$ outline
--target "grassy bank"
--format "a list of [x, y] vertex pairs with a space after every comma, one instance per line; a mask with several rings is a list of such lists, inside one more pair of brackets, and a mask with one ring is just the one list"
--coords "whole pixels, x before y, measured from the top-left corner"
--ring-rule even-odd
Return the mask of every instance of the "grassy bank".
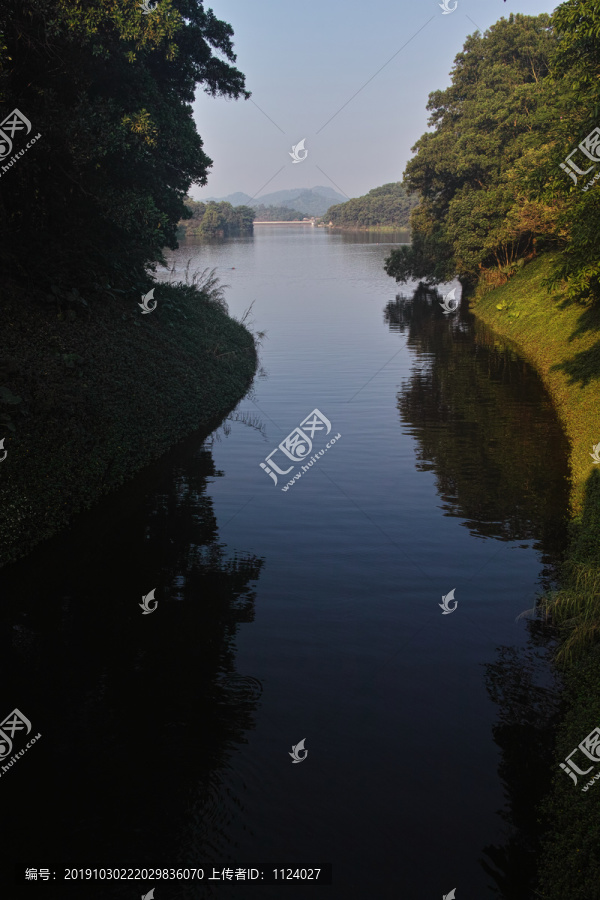
[[329, 226], [327, 222], [323, 222], [333, 231], [353, 232], [362, 233], [386, 233], [401, 234], [408, 244], [410, 241], [410, 229], [407, 227], [390, 225], [357, 227], [345, 226]]
[[595, 900], [600, 897], [600, 792], [599, 781], [585, 793], [581, 790], [600, 768], [578, 751], [574, 759], [582, 769], [593, 766], [588, 776], [578, 776], [577, 786], [558, 766], [600, 723], [600, 512], [600, 466], [595, 466], [589, 453], [600, 440], [600, 312], [566, 303], [558, 294], [551, 303], [541, 281], [548, 275], [549, 257], [540, 257], [525, 267], [506, 284], [491, 291], [480, 287], [470, 302], [474, 313], [498, 333], [516, 344], [522, 354], [537, 368], [554, 400], [570, 444], [572, 528], [561, 577], [561, 589], [545, 599], [544, 608], [560, 631], [557, 660], [564, 679], [563, 712], [558, 730], [552, 791], [540, 813], [540, 824], [545, 834], [539, 867], [539, 883], [536, 895], [545, 900]]
[[192, 286], [159, 285], [155, 288], [156, 309], [144, 315], [137, 304], [141, 297], [118, 298], [107, 294], [85, 301], [76, 296], [49, 303], [47, 297], [23, 296], [15, 287], [6, 291], [0, 306], [0, 326], [3, 337], [0, 361], [0, 433], [7, 455], [0, 465], [0, 566], [23, 556], [38, 543], [64, 527], [78, 511], [91, 506], [101, 495], [109, 493], [191, 431], [213, 426], [238, 403], [252, 381], [257, 361], [253, 336], [239, 323], [228, 317], [222, 302]]
[[549, 257], [540, 257], [532, 262], [511, 279], [507, 284], [485, 293], [480, 288], [471, 301], [472, 311], [501, 335], [515, 342], [521, 352], [540, 373], [554, 401], [571, 446], [572, 502], [574, 515], [581, 514], [586, 482], [595, 468], [590, 455], [594, 445], [600, 441], [600, 406], [599, 399], [600, 371], [600, 311], [564, 304], [559, 294], [551, 304], [541, 281], [548, 275]]

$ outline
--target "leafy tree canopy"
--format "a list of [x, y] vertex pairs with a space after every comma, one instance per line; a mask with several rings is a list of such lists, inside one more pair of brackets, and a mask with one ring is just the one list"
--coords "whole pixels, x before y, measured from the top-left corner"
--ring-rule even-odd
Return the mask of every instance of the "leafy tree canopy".
[[[92, 281], [111, 273], [111, 280], [143, 279], [146, 267], [162, 260], [162, 247], [175, 247], [177, 223], [187, 212], [183, 201], [191, 183], [205, 184], [212, 161], [205, 153], [192, 116], [192, 102], [199, 83], [210, 96], [248, 97], [242, 74], [233, 65], [232, 27], [204, 8], [202, 0], [160, 0], [148, 15], [135, 0], [5, 0], [0, 10], [0, 111], [3, 118], [17, 107], [32, 123], [31, 137], [39, 132], [40, 138], [5, 171], [0, 169], [0, 254], [13, 275], [24, 278], [33, 268], [47, 277], [64, 280], [75, 271], [87, 274]], [[12, 153], [23, 149], [27, 140], [17, 132]]]
[[361, 197], [352, 199], [344, 203], [331, 206], [323, 216], [324, 220], [332, 222], [334, 226], [353, 228], [371, 227], [385, 225], [395, 225], [399, 227], [408, 225], [410, 212], [418, 202], [418, 198], [414, 195], [409, 195], [400, 182], [386, 184], [370, 191]]
[[189, 221], [180, 223], [184, 228], [187, 235], [198, 235], [206, 237], [227, 237], [252, 232], [255, 210], [246, 206], [233, 207], [230, 203], [223, 201], [219, 202], [209, 201], [207, 203], [197, 202], [187, 198], [186, 204], [192, 216]]
[[552, 233], [557, 213], [548, 202], [528, 200], [521, 178], [541, 141], [548, 122], [550, 88], [546, 80], [556, 43], [547, 14], [535, 17], [513, 14], [492, 26], [483, 36], [477, 33], [468, 37], [463, 51], [456, 56], [450, 88], [430, 94], [428, 108], [432, 113], [428, 124], [435, 130], [422, 136], [413, 149], [417, 154], [407, 164], [404, 181], [407, 190], [420, 193], [421, 204], [412, 214], [413, 247], [395, 250], [386, 262], [386, 270], [399, 281], [417, 277], [434, 283], [458, 277], [467, 282], [476, 280], [482, 269], [492, 266], [505, 270], [532, 250], [537, 234]]
[[[600, 159], [598, 149], [594, 150], [594, 132], [600, 124], [600, 7], [595, 0], [569, 0], [556, 9], [551, 21], [558, 40], [548, 81], [552, 104], [551, 114], [548, 118], [539, 166], [531, 171], [527, 184], [532, 197], [555, 207], [559, 212], [556, 229], [562, 251], [548, 281], [550, 288], [565, 283], [567, 296], [572, 300], [587, 304], [600, 302], [600, 254], [598, 240], [600, 225], [600, 203], [595, 175], [599, 170], [599, 166], [579, 149], [579, 144], [592, 134], [592, 144], [588, 149], [596, 159]], [[571, 160], [581, 172], [591, 169], [587, 175], [574, 174], [570, 177], [561, 166], [572, 153]]]

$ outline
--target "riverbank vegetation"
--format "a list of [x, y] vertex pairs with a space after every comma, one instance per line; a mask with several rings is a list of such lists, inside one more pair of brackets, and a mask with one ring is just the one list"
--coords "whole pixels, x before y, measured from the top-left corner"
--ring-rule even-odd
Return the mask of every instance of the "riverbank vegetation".
[[0, 472], [0, 502], [7, 525], [0, 531], [0, 565], [16, 559], [69, 523], [74, 515], [117, 487], [192, 431], [201, 429], [208, 433], [236, 404], [250, 385], [256, 366], [255, 344], [247, 330], [227, 315], [217, 291], [181, 284], [161, 284], [154, 292], [155, 311], [145, 315], [116, 296], [107, 296], [91, 310], [68, 297], [60, 302], [60, 312], [33, 302], [13, 285], [1, 307], [7, 330], [0, 365], [10, 391], [1, 408], [11, 419], [4, 446], [8, 453]]
[[233, 207], [230, 203], [209, 201], [205, 203], [186, 198], [186, 205], [191, 214], [191, 219], [181, 220], [179, 224], [185, 236], [196, 236], [212, 238], [217, 237], [223, 238], [252, 233], [254, 220], [256, 216], [255, 210], [247, 206]]
[[553, 294], [553, 308], [549, 314], [546, 281], [559, 260], [550, 255], [540, 255], [506, 284], [494, 290], [482, 283], [470, 301], [476, 315], [516, 347], [538, 369], [553, 399], [569, 441], [570, 453], [572, 518], [570, 540], [560, 574], [560, 587], [540, 599], [540, 615], [556, 627], [558, 640], [555, 657], [563, 683], [563, 716], [557, 733], [552, 790], [539, 813], [540, 823], [545, 835], [539, 866], [539, 897], [554, 900], [567, 896], [596, 897], [600, 866], [598, 847], [600, 842], [599, 799], [593, 792], [580, 793], [587, 779], [580, 776], [576, 786], [558, 766], [600, 722], [600, 474], [589, 455], [600, 434], [600, 409], [598, 403], [598, 372], [594, 361], [598, 351], [600, 328], [600, 309], [567, 302], [560, 293]]
[[145, 13], [136, 1], [107, 5], [97, 0], [82, 5], [72, 0], [9, 0], [0, 8], [0, 101], [3, 119], [9, 116], [11, 141], [0, 141], [0, 256], [2, 271], [0, 378], [0, 500], [5, 523], [0, 538], [0, 565], [21, 556], [67, 523], [75, 513], [111, 490], [190, 431], [211, 425], [235, 405], [249, 385], [257, 362], [253, 337], [243, 326], [229, 318], [217, 285], [159, 284], [152, 278], [166, 248], [175, 248], [179, 220], [191, 216], [184, 201], [191, 184], [205, 185], [211, 162], [195, 126], [191, 107], [198, 84], [213, 97], [248, 98], [243, 74], [235, 68], [231, 26], [194, 1], [179, 9], [161, 0]]
[[600, 790], [596, 785], [584, 794], [585, 775], [575, 784], [558, 766], [600, 723], [600, 474], [592, 454], [600, 439], [598, 384], [600, 377], [600, 202], [594, 175], [600, 170], [600, 131], [596, 125], [600, 101], [600, 8], [591, 0], [567, 0], [550, 16], [509, 15], [482, 34], [471, 35], [456, 58], [450, 88], [429, 95], [430, 130], [415, 145], [416, 154], [407, 164], [403, 184], [408, 192], [417, 192], [421, 201], [411, 214], [412, 245], [394, 250], [386, 261], [386, 271], [400, 283], [413, 279], [432, 285], [459, 279], [476, 315], [513, 342], [539, 370], [555, 402], [570, 443], [572, 524], [570, 540], [560, 574], [560, 588], [543, 599], [540, 611], [557, 629], [556, 663], [564, 679], [564, 714], [557, 734], [554, 786], [539, 815], [545, 835], [536, 895], [551, 900], [597, 897], [600, 871]]
[[402, 183], [390, 183], [373, 189], [363, 196], [330, 207], [322, 217], [324, 223], [346, 229], [363, 229], [388, 227], [393, 230], [408, 226], [411, 211], [418, 203], [417, 194], [408, 193]]
[[296, 210], [287, 207], [267, 206], [261, 204], [254, 207], [255, 215], [255, 221], [301, 221], [306, 218], [305, 214]]

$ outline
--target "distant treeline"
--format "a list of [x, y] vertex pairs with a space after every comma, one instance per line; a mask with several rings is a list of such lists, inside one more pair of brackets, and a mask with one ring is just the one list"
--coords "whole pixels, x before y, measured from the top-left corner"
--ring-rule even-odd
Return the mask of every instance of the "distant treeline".
[[254, 208], [255, 216], [255, 221], [295, 221], [302, 220], [306, 217], [306, 213], [300, 212], [297, 210], [286, 207], [272, 206], [265, 206], [262, 204]]
[[325, 222], [330, 222], [335, 226], [350, 228], [360, 228], [382, 226], [389, 226], [408, 227], [411, 210], [417, 205], [418, 201], [416, 194], [409, 194], [398, 182], [385, 184], [370, 191], [365, 195], [330, 207], [323, 217]]
[[247, 206], [234, 207], [226, 201], [218, 202], [210, 201], [205, 203], [186, 198], [185, 203], [192, 214], [192, 218], [179, 222], [187, 235], [196, 235], [206, 237], [226, 237], [252, 233], [255, 210]]

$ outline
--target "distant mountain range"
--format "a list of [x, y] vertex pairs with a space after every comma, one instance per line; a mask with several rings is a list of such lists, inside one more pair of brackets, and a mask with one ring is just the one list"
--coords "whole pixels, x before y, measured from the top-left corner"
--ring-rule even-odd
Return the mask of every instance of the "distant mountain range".
[[229, 202], [234, 207], [244, 205], [252, 207], [256, 207], [262, 204], [266, 206], [286, 207], [302, 213], [307, 216], [322, 216], [332, 205], [344, 202], [348, 199], [331, 188], [323, 186], [318, 186], [311, 189], [299, 189], [283, 190], [267, 194], [254, 199], [242, 192], [236, 192], [227, 196], [218, 198], [216, 197], [202, 198], [203, 203], [212, 200], [218, 202]]

